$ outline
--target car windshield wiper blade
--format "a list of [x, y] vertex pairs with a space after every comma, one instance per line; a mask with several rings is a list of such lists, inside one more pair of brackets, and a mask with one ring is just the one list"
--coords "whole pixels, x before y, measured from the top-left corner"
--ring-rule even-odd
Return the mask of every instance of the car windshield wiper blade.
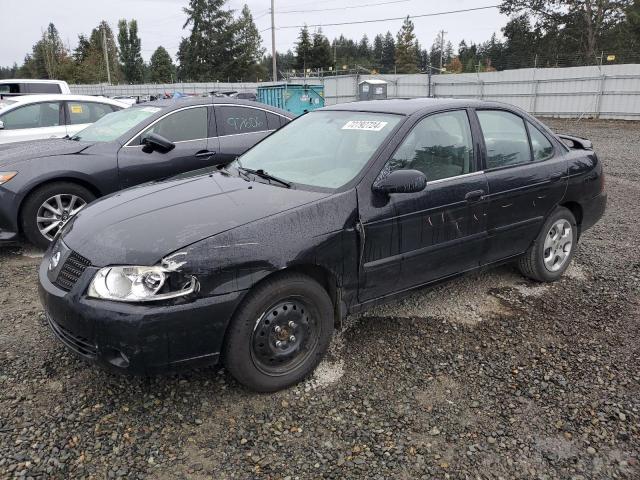
[[269, 174], [260, 168], [256, 170], [245, 167], [239, 166], [238, 169], [265, 179], [279, 183], [287, 188], [291, 188], [291, 183], [277, 177]]

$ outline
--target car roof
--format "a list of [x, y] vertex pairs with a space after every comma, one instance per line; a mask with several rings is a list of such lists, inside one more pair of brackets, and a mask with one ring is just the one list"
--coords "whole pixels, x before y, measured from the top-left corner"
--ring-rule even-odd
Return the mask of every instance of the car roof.
[[347, 103], [338, 104], [325, 107], [319, 110], [331, 110], [388, 113], [406, 115], [411, 115], [415, 113], [426, 113], [433, 111], [451, 108], [484, 107], [514, 108], [513, 106], [497, 102], [489, 102], [477, 100], [448, 98], [433, 98], [422, 97], [418, 98], [399, 98], [380, 100], [359, 101]]
[[209, 105], [213, 104], [217, 105], [221, 104], [238, 105], [248, 106], [271, 111], [290, 118], [294, 118], [296, 116], [290, 112], [263, 103], [235, 98], [221, 97], [182, 97], [174, 99], [161, 99], [136, 105], [136, 107], [149, 106], [153, 106], [162, 108], [171, 107], [180, 108], [185, 106], [198, 105]]
[[35, 103], [39, 102], [59, 100], [60, 101], [64, 100], [69, 101], [83, 101], [107, 103], [122, 106], [123, 103], [106, 97], [98, 96], [79, 95], [69, 94], [32, 94], [28, 95], [12, 96], [10, 99], [21, 104]]
[[60, 80], [42, 79], [0, 79], [0, 83], [40, 83], [61, 84], [65, 84], [68, 82]]

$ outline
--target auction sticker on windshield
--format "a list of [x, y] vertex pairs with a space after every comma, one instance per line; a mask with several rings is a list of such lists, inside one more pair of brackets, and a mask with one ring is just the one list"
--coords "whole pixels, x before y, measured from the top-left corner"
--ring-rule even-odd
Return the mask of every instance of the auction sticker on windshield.
[[387, 124], [389, 122], [379, 121], [375, 121], [353, 120], [355, 121], [350, 121], [345, 124], [341, 129], [352, 130], [381, 131]]

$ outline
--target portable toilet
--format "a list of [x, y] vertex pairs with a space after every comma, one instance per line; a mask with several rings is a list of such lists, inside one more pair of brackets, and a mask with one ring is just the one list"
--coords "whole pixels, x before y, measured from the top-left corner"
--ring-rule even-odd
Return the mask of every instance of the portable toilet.
[[258, 101], [272, 106], [286, 110], [296, 115], [300, 115], [309, 111], [324, 107], [324, 94], [323, 85], [299, 84], [293, 84], [283, 83], [272, 85], [258, 87]]
[[377, 79], [367, 79], [359, 82], [359, 100], [368, 100], [387, 99], [387, 82], [383, 80]]

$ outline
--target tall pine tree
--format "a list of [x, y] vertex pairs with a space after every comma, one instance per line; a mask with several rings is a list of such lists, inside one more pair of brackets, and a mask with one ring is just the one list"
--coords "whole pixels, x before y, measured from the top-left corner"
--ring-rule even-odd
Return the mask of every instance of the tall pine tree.
[[382, 48], [382, 52], [381, 65], [384, 73], [395, 73], [395, 52], [396, 48], [394, 39], [392, 34], [388, 31], [385, 36], [383, 42]]
[[150, 80], [155, 83], [169, 83], [173, 81], [175, 68], [170, 55], [164, 47], [159, 46], [152, 55], [150, 59], [149, 72]]
[[308, 29], [305, 25], [301, 30], [299, 35], [298, 40], [295, 46], [296, 62], [296, 69], [299, 70], [306, 71], [307, 68], [311, 68], [309, 63], [311, 60], [311, 55], [312, 43]]
[[414, 32], [414, 26], [408, 15], [405, 19], [401, 28], [397, 35], [397, 39], [395, 55], [397, 73], [416, 73], [418, 70], [416, 62], [417, 56], [415, 43], [416, 39]]
[[242, 80], [249, 79], [253, 81], [257, 77], [264, 76], [266, 72], [259, 62], [264, 54], [265, 50], [262, 46], [262, 40], [254, 21], [249, 7], [245, 4], [238, 19], [235, 24], [235, 31], [234, 48], [235, 52], [233, 71], [233, 75], [235, 79]]
[[141, 41], [138, 35], [137, 21], [133, 18], [128, 24], [125, 19], [121, 19], [118, 24], [118, 33], [119, 55], [122, 71], [124, 78], [127, 83], [140, 83], [143, 81], [144, 69], [144, 62], [141, 56]]

